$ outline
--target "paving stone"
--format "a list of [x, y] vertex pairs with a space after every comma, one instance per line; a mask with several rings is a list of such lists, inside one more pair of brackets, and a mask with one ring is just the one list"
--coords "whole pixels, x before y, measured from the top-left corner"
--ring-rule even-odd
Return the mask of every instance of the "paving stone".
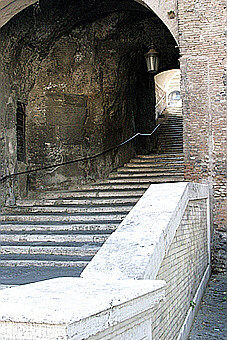
[[215, 274], [217, 275], [212, 275], [207, 287], [203, 298], [201, 302], [199, 310], [191, 330], [188, 340], [227, 340], [227, 327], [226, 306], [227, 308], [226, 296], [227, 276], [224, 274]]

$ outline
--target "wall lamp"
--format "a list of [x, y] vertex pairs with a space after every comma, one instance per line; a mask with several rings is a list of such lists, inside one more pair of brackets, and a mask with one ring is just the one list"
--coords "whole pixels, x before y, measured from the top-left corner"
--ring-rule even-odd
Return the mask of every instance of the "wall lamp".
[[152, 46], [148, 53], [145, 54], [146, 64], [147, 64], [148, 72], [153, 73], [157, 73], [159, 64], [159, 54]]

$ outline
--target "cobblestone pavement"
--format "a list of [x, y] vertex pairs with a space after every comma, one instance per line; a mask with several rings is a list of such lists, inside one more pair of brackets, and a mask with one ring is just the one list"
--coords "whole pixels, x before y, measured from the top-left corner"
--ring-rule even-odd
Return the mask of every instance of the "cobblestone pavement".
[[227, 340], [227, 323], [226, 308], [227, 304], [226, 299], [226, 292], [227, 276], [223, 274], [218, 274], [216, 275], [212, 275], [203, 298], [197, 315], [194, 323], [192, 327], [190, 335], [188, 339], [193, 340]]

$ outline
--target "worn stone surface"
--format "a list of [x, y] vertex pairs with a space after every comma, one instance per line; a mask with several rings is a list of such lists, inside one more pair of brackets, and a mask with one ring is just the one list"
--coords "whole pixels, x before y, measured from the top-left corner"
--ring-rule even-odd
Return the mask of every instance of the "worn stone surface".
[[13, 288], [6, 289], [0, 292], [0, 300], [2, 308], [0, 314], [0, 331], [3, 339], [26, 339], [30, 340], [39, 339], [104, 339], [109, 338], [116, 339], [120, 338], [151, 339], [150, 328], [150, 311], [153, 306], [158, 303], [164, 298], [165, 281], [134, 281], [130, 280], [103, 282], [95, 280], [91, 281], [77, 278], [59, 278]]
[[[207, 187], [203, 185], [193, 185], [190, 183], [181, 182], [175, 183], [152, 184], [149, 188], [137, 203], [119, 226], [116, 231], [112, 233], [100, 250], [83, 271], [81, 276], [85, 278], [92, 278], [96, 276], [102, 278], [127, 279], [125, 278], [138, 279], [154, 279], [157, 275], [162, 262], [171, 244], [177, 229], [181, 221], [189, 199], [197, 200], [206, 199], [208, 196]], [[196, 213], [193, 214], [193, 223], [204, 230], [206, 223], [208, 223], [207, 228], [209, 228], [209, 224], [206, 220], [206, 201], [202, 209], [205, 224], [201, 224], [201, 215], [196, 216]], [[202, 240], [207, 244], [206, 239]]]
[[227, 309], [226, 295], [227, 277], [223, 274], [213, 274], [211, 277], [206, 290], [203, 298], [201, 302], [199, 311], [192, 327], [189, 337], [190, 340], [197, 340], [201, 339], [214, 340], [225, 340], [227, 332], [226, 307]]
[[96, 277], [101, 280], [110, 279], [132, 279], [136, 280], [151, 279], [166, 280], [166, 299], [152, 310], [152, 340], [176, 340], [182, 330], [183, 335], [181, 339], [185, 339], [188, 329], [184, 332], [182, 328], [187, 314], [191, 308], [191, 304], [203, 279], [205, 280], [204, 273], [209, 271], [210, 264], [209, 243], [209, 221], [207, 217], [207, 209], [208, 187], [200, 184], [183, 183], [151, 185], [150, 187], [113, 234], [109, 238], [82, 273], [81, 276], [87, 279]]

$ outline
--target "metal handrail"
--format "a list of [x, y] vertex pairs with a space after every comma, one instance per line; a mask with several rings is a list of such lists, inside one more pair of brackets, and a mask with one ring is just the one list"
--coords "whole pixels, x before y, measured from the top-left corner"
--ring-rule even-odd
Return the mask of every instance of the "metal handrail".
[[125, 141], [117, 145], [95, 155], [77, 159], [52, 165], [34, 169], [24, 171], [8, 175], [4, 176], [1, 179], [0, 177], [0, 182], [3, 182], [9, 179], [10, 178], [20, 175], [49, 169], [74, 163], [82, 161], [85, 161], [96, 158], [106, 153], [119, 148], [139, 136], [150, 136], [159, 128], [160, 124], [158, 124], [152, 131], [151, 133], [136, 133], [136, 134]]
[[164, 94], [155, 106], [155, 110], [157, 108], [160, 103], [161, 103], [164, 98], [166, 98], [166, 94]]
[[166, 93], [165, 93], [158, 102], [155, 106], [155, 110], [156, 120], [158, 119], [165, 110], [167, 106], [166, 104], [165, 104], [163, 108], [161, 108], [160, 112], [157, 112], [157, 108], [165, 99], [165, 103], [166, 101]]

